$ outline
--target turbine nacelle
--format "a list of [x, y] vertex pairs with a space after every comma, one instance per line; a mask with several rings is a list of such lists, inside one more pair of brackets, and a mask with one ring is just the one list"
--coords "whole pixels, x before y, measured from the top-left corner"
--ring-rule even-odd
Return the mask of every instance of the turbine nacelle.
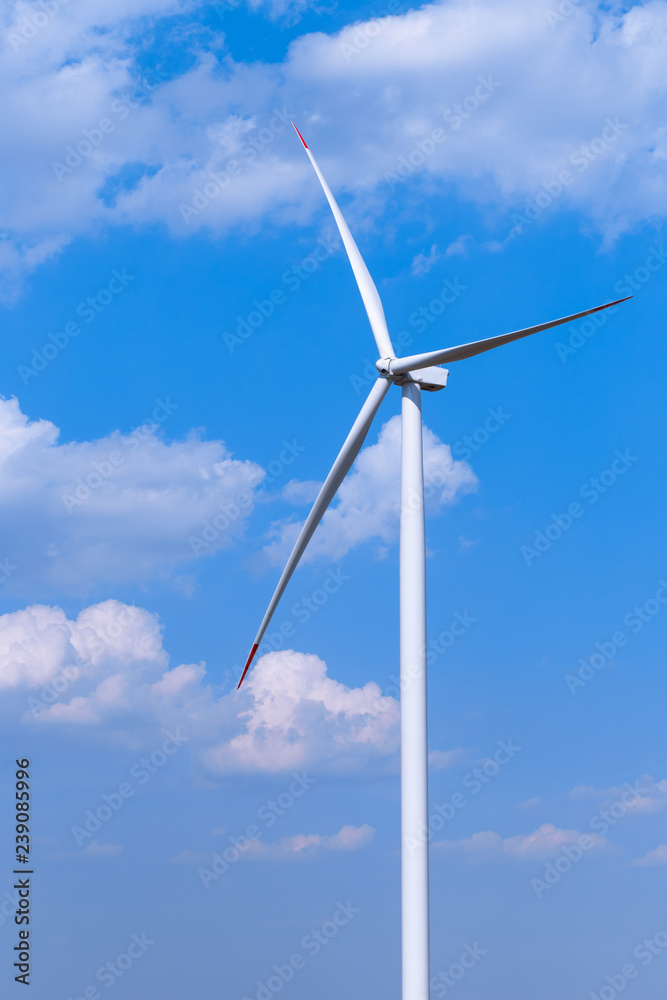
[[391, 369], [392, 363], [397, 362], [396, 358], [386, 358], [376, 361], [376, 367], [380, 375], [397, 385], [403, 385], [411, 382], [417, 384], [425, 391], [438, 391], [446, 387], [448, 374], [448, 370], [437, 366], [431, 366], [407, 372], [393, 373]]

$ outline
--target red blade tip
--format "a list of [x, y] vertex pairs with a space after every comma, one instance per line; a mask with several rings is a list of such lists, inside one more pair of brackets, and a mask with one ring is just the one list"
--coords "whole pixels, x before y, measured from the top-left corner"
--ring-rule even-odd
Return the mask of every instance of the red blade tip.
[[298, 129], [293, 121], [291, 123], [293, 126], [303, 145], [305, 149], [309, 149], [306, 143]]
[[241, 678], [237, 687], [237, 691], [240, 688], [256, 653], [258, 648], [258, 643], [255, 643], [252, 647], [248, 658], [243, 671]]

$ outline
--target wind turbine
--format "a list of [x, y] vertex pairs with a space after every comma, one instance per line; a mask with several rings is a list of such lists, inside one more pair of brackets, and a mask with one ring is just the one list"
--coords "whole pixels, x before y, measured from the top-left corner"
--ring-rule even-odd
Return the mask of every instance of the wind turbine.
[[627, 300], [630, 296], [556, 320], [471, 343], [396, 359], [379, 294], [333, 195], [299, 129], [292, 123], [317, 175], [335, 219], [359, 289], [379, 353], [377, 378], [321, 489], [296, 542], [263, 619], [239, 681], [240, 688], [282, 596], [312, 536], [362, 447], [378, 408], [392, 384], [402, 387], [401, 491], [400, 504], [400, 617], [401, 810], [402, 1000], [429, 1000], [428, 769], [426, 653], [426, 603], [424, 498], [421, 391], [439, 391], [446, 386], [448, 372], [439, 365], [465, 359], [516, 340], [592, 314]]

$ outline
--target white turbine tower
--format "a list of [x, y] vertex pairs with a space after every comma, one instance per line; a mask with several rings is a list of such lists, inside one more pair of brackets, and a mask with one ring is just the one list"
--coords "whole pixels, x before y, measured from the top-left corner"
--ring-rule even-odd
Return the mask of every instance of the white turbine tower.
[[324, 483], [297, 540], [262, 621], [238, 686], [241, 686], [286, 587], [313, 534], [359, 452], [378, 409], [392, 383], [402, 388], [401, 500], [400, 505], [400, 663], [401, 765], [402, 1000], [429, 1000], [429, 892], [428, 869], [428, 766], [426, 654], [425, 543], [421, 390], [438, 391], [446, 386], [448, 372], [438, 365], [462, 360], [530, 335], [595, 313], [632, 297], [631, 296], [543, 324], [459, 346], [396, 359], [379, 294], [332, 193], [303, 137], [294, 126], [318, 177], [332, 211], [355, 276], [379, 352], [378, 376]]

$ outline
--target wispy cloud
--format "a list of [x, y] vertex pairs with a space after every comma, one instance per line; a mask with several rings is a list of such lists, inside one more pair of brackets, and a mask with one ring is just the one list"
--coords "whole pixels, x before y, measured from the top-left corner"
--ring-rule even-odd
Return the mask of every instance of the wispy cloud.
[[[310, 859], [323, 853], [334, 852], [346, 852], [360, 850], [372, 842], [376, 830], [368, 824], [359, 826], [345, 825], [334, 835], [316, 834], [295, 834], [271, 843], [256, 839], [246, 839], [238, 842], [239, 858], [248, 861], [285, 861]], [[210, 855], [202, 852], [194, 852], [186, 849], [176, 856], [169, 859], [171, 863], [187, 865], [201, 865], [210, 862]]]
[[250, 841], [243, 855], [249, 860], [285, 860], [311, 857], [322, 852], [335, 852], [359, 850], [366, 846], [374, 839], [375, 829], [367, 824], [359, 827], [346, 825], [337, 833], [332, 835], [310, 834], [299, 834], [284, 838], [273, 844], [258, 840]]
[[429, 768], [437, 771], [450, 769], [465, 761], [472, 751], [462, 748], [458, 748], [448, 751], [433, 750], [429, 752], [428, 757]]
[[414, 257], [411, 264], [411, 275], [417, 277], [424, 277], [433, 267], [442, 256], [438, 250], [437, 245], [433, 244], [428, 254], [421, 253]]
[[656, 781], [649, 775], [643, 775], [635, 781], [619, 786], [614, 786], [604, 789], [597, 789], [593, 786], [579, 785], [572, 789], [569, 796], [576, 800], [591, 800], [611, 802], [617, 801], [623, 804], [625, 812], [632, 814], [650, 814], [662, 811], [667, 808], [667, 779]]
[[662, 844], [641, 857], [637, 858], [632, 861], [632, 866], [637, 867], [659, 867], [667, 865], [667, 844]]
[[[487, 831], [474, 834], [470, 837], [455, 841], [442, 840], [433, 844], [433, 849], [440, 852], [460, 854], [469, 860], [483, 862], [505, 860], [524, 861], [533, 861], [547, 858], [558, 853], [565, 846], [577, 844], [583, 833], [577, 830], [560, 829], [550, 824], [543, 824], [531, 834], [503, 838], [498, 833]], [[593, 843], [592, 850], [601, 851], [608, 846], [607, 838], [594, 834], [588, 834]]]
[[448, 245], [445, 251], [445, 256], [449, 257], [457, 255], [465, 256], [467, 255], [469, 246], [472, 241], [472, 237], [469, 235], [462, 235]]

